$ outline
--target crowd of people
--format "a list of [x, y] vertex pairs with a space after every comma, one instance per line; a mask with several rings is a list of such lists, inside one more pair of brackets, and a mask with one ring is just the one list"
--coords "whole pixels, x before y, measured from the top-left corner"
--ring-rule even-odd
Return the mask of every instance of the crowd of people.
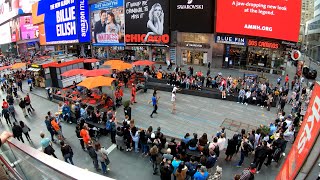
[[[68, 163], [73, 164], [73, 150], [67, 143], [63, 135], [61, 121], [71, 122], [73, 118], [77, 123], [75, 132], [80, 142], [81, 147], [92, 159], [94, 168], [105, 173], [109, 170], [108, 166], [110, 162], [107, 150], [97, 141], [97, 129], [85, 122], [101, 122], [106, 125], [106, 132], [110, 135], [112, 143], [117, 145], [118, 150], [128, 152], [133, 151], [149, 157], [152, 164], [153, 175], [159, 174], [161, 179], [168, 180], [173, 178], [179, 180], [191, 179], [200, 180], [222, 178], [222, 168], [218, 165], [224, 161], [232, 161], [237, 162], [236, 166], [241, 167], [246, 159], [251, 160], [247, 156], [252, 156], [253, 161], [239, 174], [235, 175], [233, 179], [251, 179], [262, 170], [263, 164], [270, 166], [273, 161], [279, 162], [285, 151], [287, 143], [293, 143], [297, 134], [310, 99], [313, 86], [305, 87], [303, 78], [295, 75], [290, 86], [288, 74], [283, 81], [280, 76], [274, 86], [272, 83], [259, 81], [257, 77], [247, 76], [242, 78], [224, 77], [220, 73], [211, 79], [209, 68], [206, 78], [201, 72], [193, 73], [193, 67], [189, 68], [188, 76], [177, 66], [174, 73], [166, 73], [161, 66], [157, 70], [153, 67], [144, 69], [145, 75], [168, 79], [168, 84], [175, 86], [176, 90], [171, 93], [175, 94], [178, 88], [200, 90], [204, 86], [218, 89], [222, 94], [222, 99], [232, 94], [238, 96], [238, 103], [246, 104], [256, 104], [269, 110], [274, 100], [278, 106], [278, 116], [269, 126], [260, 125], [258, 129], [248, 131], [243, 129], [238, 133], [228, 136], [224, 127], [213, 136], [203, 133], [200, 138], [197, 133], [188, 133], [180, 139], [169, 138], [163, 134], [159, 126], [155, 131], [151, 125], [148, 129], [142, 129], [135, 126], [134, 119], [126, 115], [123, 121], [117, 119], [115, 108], [109, 108], [107, 112], [102, 113], [98, 110], [91, 110], [80, 102], [67, 101], [59, 104], [56, 113], [48, 112], [45, 121], [46, 127], [52, 138], [46, 138], [44, 133], [40, 134], [43, 152], [57, 158], [52, 143], [59, 141], [63, 158]], [[2, 104], [2, 115], [6, 120], [8, 126], [12, 126], [13, 137], [23, 142], [23, 133], [29, 142], [31, 139], [28, 133], [31, 129], [22, 121], [15, 119], [14, 97], [19, 101], [19, 105], [25, 117], [32, 116], [34, 109], [31, 104], [31, 100], [28, 94], [23, 98], [19, 97], [17, 90], [23, 91], [22, 81], [27, 80], [31, 92], [33, 85], [31, 76], [22, 71], [18, 71], [10, 76], [6, 75], [2, 76], [1, 89], [7, 95]], [[155, 91], [150, 102], [154, 107], [152, 114], [157, 113], [157, 104], [158, 98]], [[130, 77], [127, 73], [118, 77], [119, 82], [123, 81], [126, 88]], [[116, 104], [121, 105], [122, 92], [117, 88]], [[131, 93], [131, 103], [135, 103], [136, 87], [134, 84]], [[287, 115], [284, 106], [288, 103], [292, 105], [291, 111]], [[240, 159], [235, 159], [235, 155], [240, 153]], [[16, 121], [11, 123], [11, 117]]]

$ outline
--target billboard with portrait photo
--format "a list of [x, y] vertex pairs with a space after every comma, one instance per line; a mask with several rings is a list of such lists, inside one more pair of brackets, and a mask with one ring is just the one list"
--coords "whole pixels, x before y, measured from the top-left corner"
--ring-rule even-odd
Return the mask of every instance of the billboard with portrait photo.
[[144, 44], [165, 45], [169, 44], [170, 39], [169, 32], [169, 0], [125, 0], [125, 15], [126, 29], [125, 42], [128, 44]]
[[0, 36], [1, 38], [0, 45], [9, 43], [13, 42], [11, 40], [11, 36], [10, 27], [9, 23], [6, 23], [0, 26]]
[[11, 35], [11, 41], [14, 42], [20, 41], [20, 22], [19, 18], [15, 18], [10, 21], [9, 22], [10, 29]]
[[21, 40], [34, 39], [39, 37], [39, 27], [37, 25], [33, 25], [32, 20], [32, 16], [21, 16], [20, 19], [20, 28]]
[[268, 0], [251, 0], [250, 2], [243, 0], [217, 0], [216, 21], [216, 32], [221, 33], [245, 35], [270, 38], [275, 39], [284, 40], [294, 42], [298, 41], [300, 26], [301, 5], [301, 1], [283, 0], [272, 1]]
[[91, 5], [91, 15], [92, 33], [91, 31], [93, 45], [98, 46], [124, 46], [125, 23], [124, 13], [123, 0], [109, 0], [111, 1], [106, 1]]

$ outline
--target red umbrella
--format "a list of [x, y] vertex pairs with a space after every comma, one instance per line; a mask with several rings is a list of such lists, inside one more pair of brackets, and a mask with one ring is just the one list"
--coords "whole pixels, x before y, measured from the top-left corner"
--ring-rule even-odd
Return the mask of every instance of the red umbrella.
[[96, 70], [91, 70], [84, 73], [83, 72], [83, 76], [90, 77], [102, 76], [105, 75], [112, 74], [110, 70], [108, 69], [94, 69]]
[[7, 69], [10, 69], [12, 67], [10, 66], [2, 66], [4, 67], [0, 67], [0, 71]]
[[148, 66], [146, 65], [150, 66], [156, 63], [148, 60], [139, 60], [131, 64], [138, 66], [136, 65], [144, 66]]
[[61, 74], [61, 76], [70, 77], [71, 76], [80, 75], [89, 70], [81, 69], [73, 69], [68, 71], [67, 71]]
[[85, 58], [84, 63], [94, 63], [100, 61], [97, 59], [86, 59]]

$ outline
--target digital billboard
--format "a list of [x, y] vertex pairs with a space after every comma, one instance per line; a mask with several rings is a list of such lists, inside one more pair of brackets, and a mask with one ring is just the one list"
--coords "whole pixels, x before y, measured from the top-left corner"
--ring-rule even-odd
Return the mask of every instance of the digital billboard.
[[40, 41], [40, 45], [50, 44], [75, 43], [90, 42], [90, 32], [89, 23], [90, 25], [89, 17], [88, 0], [70, 0], [66, 1], [52, 0], [40, 0], [37, 5], [32, 7], [37, 7], [36, 11], [33, 8], [33, 13], [36, 13], [36, 16], [44, 15], [43, 21], [44, 21], [42, 25], [39, 25]]
[[10, 27], [9, 23], [6, 23], [0, 26], [0, 35], [1, 39], [0, 44], [5, 44], [13, 42], [11, 40], [11, 36]]
[[147, 44], [164, 45], [168, 44], [170, 40], [169, 31], [169, 0], [125, 0], [125, 22], [126, 26], [125, 31], [125, 42], [128, 44]]
[[173, 31], [185, 32], [202, 33], [213, 33], [214, 15], [214, 11], [215, 1], [211, 0], [170, 0], [170, 7], [171, 27]]
[[92, 33], [92, 38], [93, 45], [116, 46], [124, 46], [125, 23], [124, 13], [123, 0], [113, 0], [109, 1], [106, 1], [91, 5], [91, 14]]
[[18, 15], [18, 14], [31, 13], [32, 4], [38, 1], [39, 0], [0, 0], [0, 24]]
[[20, 23], [19, 18], [13, 18], [15, 19], [11, 19], [9, 22], [10, 29], [11, 35], [11, 41], [14, 42], [20, 41]]
[[20, 18], [20, 29], [21, 39], [24, 40], [30, 39], [34, 39], [39, 37], [39, 27], [37, 25], [33, 25], [32, 20], [32, 16], [23, 16], [21, 17]]
[[249, 1], [241, 0], [233, 1], [235, 0], [217, 0], [216, 25], [216, 32], [221, 33], [236, 34], [270, 38], [274, 39], [285, 40], [294, 42], [298, 41], [299, 32], [300, 28], [300, 21], [301, 1], [279, 0], [275, 1], [265, 0], [253, 0]]

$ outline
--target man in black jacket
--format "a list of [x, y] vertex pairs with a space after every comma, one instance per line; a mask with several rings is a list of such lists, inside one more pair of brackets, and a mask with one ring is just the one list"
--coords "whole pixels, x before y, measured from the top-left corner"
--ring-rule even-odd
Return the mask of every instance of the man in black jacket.
[[269, 151], [270, 151], [269, 146], [268, 148], [267, 143], [268, 142], [264, 141], [256, 148], [255, 153], [254, 161], [253, 163], [257, 165], [258, 168], [256, 173], [259, 173], [260, 170], [262, 165], [265, 160], [267, 156]]
[[101, 33], [105, 33], [106, 29], [106, 10], [101, 10], [99, 14], [100, 16], [100, 20], [95, 23], [94, 29], [94, 33], [95, 43], [98, 43], [97, 39], [97, 35]]
[[14, 138], [18, 139], [20, 141], [21, 140], [24, 144], [24, 141], [22, 137], [22, 135], [23, 131], [21, 127], [14, 122], [13, 121], [13, 125], [12, 130]]
[[20, 102], [19, 105], [22, 110], [25, 117], [29, 116], [26, 114], [26, 103], [24, 99], [20, 98]]
[[94, 166], [97, 172], [98, 171], [100, 170], [98, 163], [97, 156], [97, 155], [94, 148], [93, 149], [92, 143], [93, 142], [89, 141], [87, 146], [87, 150], [90, 157], [92, 158]]

